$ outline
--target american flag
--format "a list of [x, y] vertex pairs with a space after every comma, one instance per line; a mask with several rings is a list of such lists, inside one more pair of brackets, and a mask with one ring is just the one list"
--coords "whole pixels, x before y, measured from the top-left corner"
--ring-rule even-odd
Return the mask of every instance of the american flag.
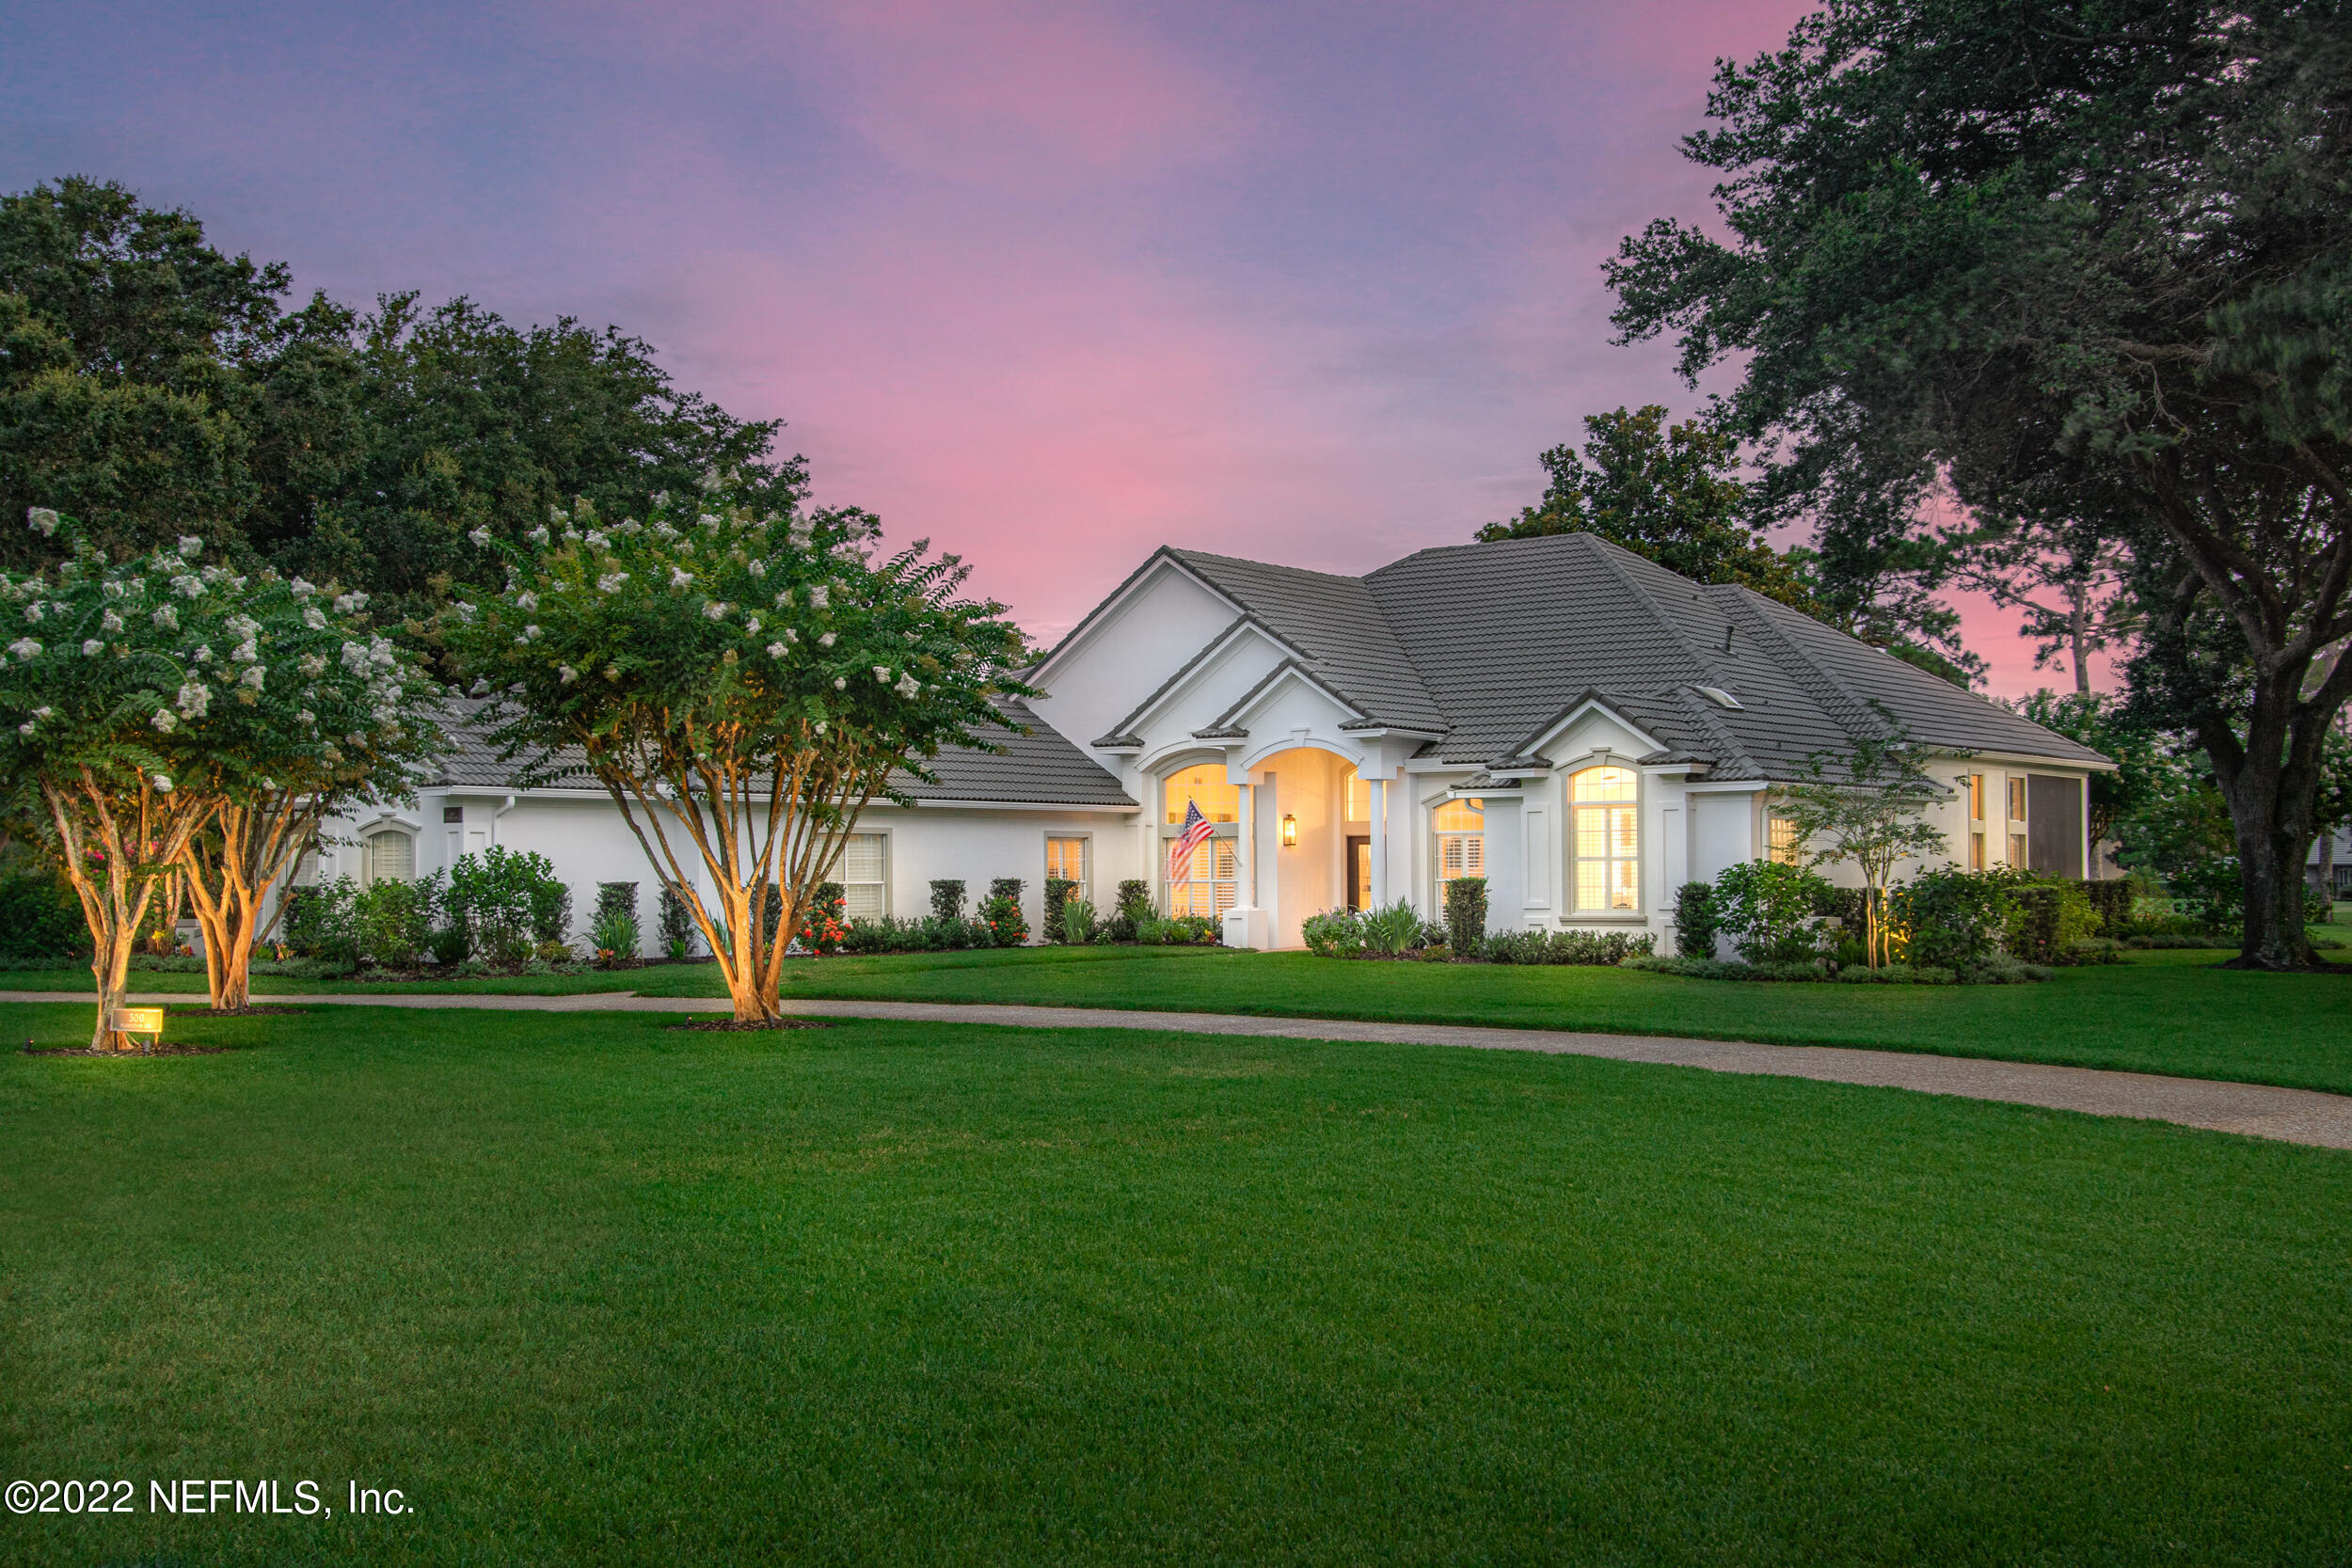
[[1167, 879], [1171, 885], [1191, 880], [1191, 864], [1195, 850], [1213, 837], [1214, 828], [1200, 811], [1197, 800], [1188, 801], [1186, 816], [1181, 832], [1172, 842], [1168, 861]]

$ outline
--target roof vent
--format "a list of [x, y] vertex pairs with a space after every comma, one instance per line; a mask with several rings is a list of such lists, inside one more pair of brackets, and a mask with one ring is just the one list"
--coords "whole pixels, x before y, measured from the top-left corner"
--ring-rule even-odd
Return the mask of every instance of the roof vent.
[[1696, 688], [1699, 692], [1720, 706], [1727, 709], [1741, 710], [1743, 705], [1726, 690], [1713, 686], [1701, 686]]

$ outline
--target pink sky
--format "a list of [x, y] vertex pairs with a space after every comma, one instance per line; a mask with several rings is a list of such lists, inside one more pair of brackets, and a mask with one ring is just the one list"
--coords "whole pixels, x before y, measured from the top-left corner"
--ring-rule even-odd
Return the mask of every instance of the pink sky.
[[[1661, 347], [1612, 348], [1598, 261], [1651, 215], [1705, 214], [1708, 182], [1674, 147], [1698, 122], [1712, 59], [1777, 44], [1803, 6], [1681, 0], [1645, 6], [936, 4], [461, 7], [393, 4], [336, 15], [287, 4], [206, 17], [161, 2], [13, 7], [15, 43], [0, 65], [0, 176], [10, 189], [70, 171], [110, 177], [202, 215], [222, 244], [293, 262], [300, 284], [359, 302], [398, 287], [471, 295], [513, 319], [612, 321], [652, 341], [678, 379], [743, 416], [787, 420], [785, 445], [812, 458], [819, 499], [874, 508], [894, 538], [928, 537], [976, 563], [976, 583], [1050, 640], [1161, 542], [1355, 573], [1511, 513], [1541, 490], [1538, 451], [1577, 435], [1583, 413], [1654, 401], [1692, 408]], [[2001, 694], [2072, 678], [2033, 670], [2013, 617], [1977, 605], [1969, 627]]]

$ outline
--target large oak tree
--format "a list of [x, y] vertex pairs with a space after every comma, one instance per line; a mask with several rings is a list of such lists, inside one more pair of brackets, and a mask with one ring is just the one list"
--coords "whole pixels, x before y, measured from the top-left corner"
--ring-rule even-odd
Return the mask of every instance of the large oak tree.
[[1736, 413], [1744, 434], [1774, 441], [1777, 493], [1814, 506], [1833, 542], [1841, 526], [1926, 530], [1911, 502], [1940, 486], [1982, 519], [2029, 526], [2096, 519], [2123, 548], [2146, 623], [2129, 669], [2135, 703], [2197, 738], [2227, 799], [2247, 896], [2242, 965], [2310, 966], [2300, 892], [2328, 732], [2352, 691], [2352, 27], [2342, 6], [2283, 0], [1841, 0], [1800, 24], [1783, 51], [1721, 68], [1691, 156], [1720, 170], [1718, 232], [1661, 220], [1625, 245], [1611, 271], [1628, 337], [1677, 333], [1686, 374], [1742, 361]]

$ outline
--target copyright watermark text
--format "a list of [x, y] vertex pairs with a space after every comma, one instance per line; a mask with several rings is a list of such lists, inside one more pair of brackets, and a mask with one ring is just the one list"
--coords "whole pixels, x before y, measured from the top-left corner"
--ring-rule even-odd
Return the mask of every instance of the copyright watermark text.
[[347, 1481], [340, 1496], [329, 1485], [311, 1480], [184, 1478], [148, 1481], [143, 1490], [135, 1481], [119, 1478], [77, 1478], [66, 1480], [12, 1480], [0, 1491], [8, 1513], [106, 1514], [111, 1513], [188, 1514], [223, 1513], [332, 1517], [335, 1513], [399, 1515], [414, 1512], [402, 1490]]

